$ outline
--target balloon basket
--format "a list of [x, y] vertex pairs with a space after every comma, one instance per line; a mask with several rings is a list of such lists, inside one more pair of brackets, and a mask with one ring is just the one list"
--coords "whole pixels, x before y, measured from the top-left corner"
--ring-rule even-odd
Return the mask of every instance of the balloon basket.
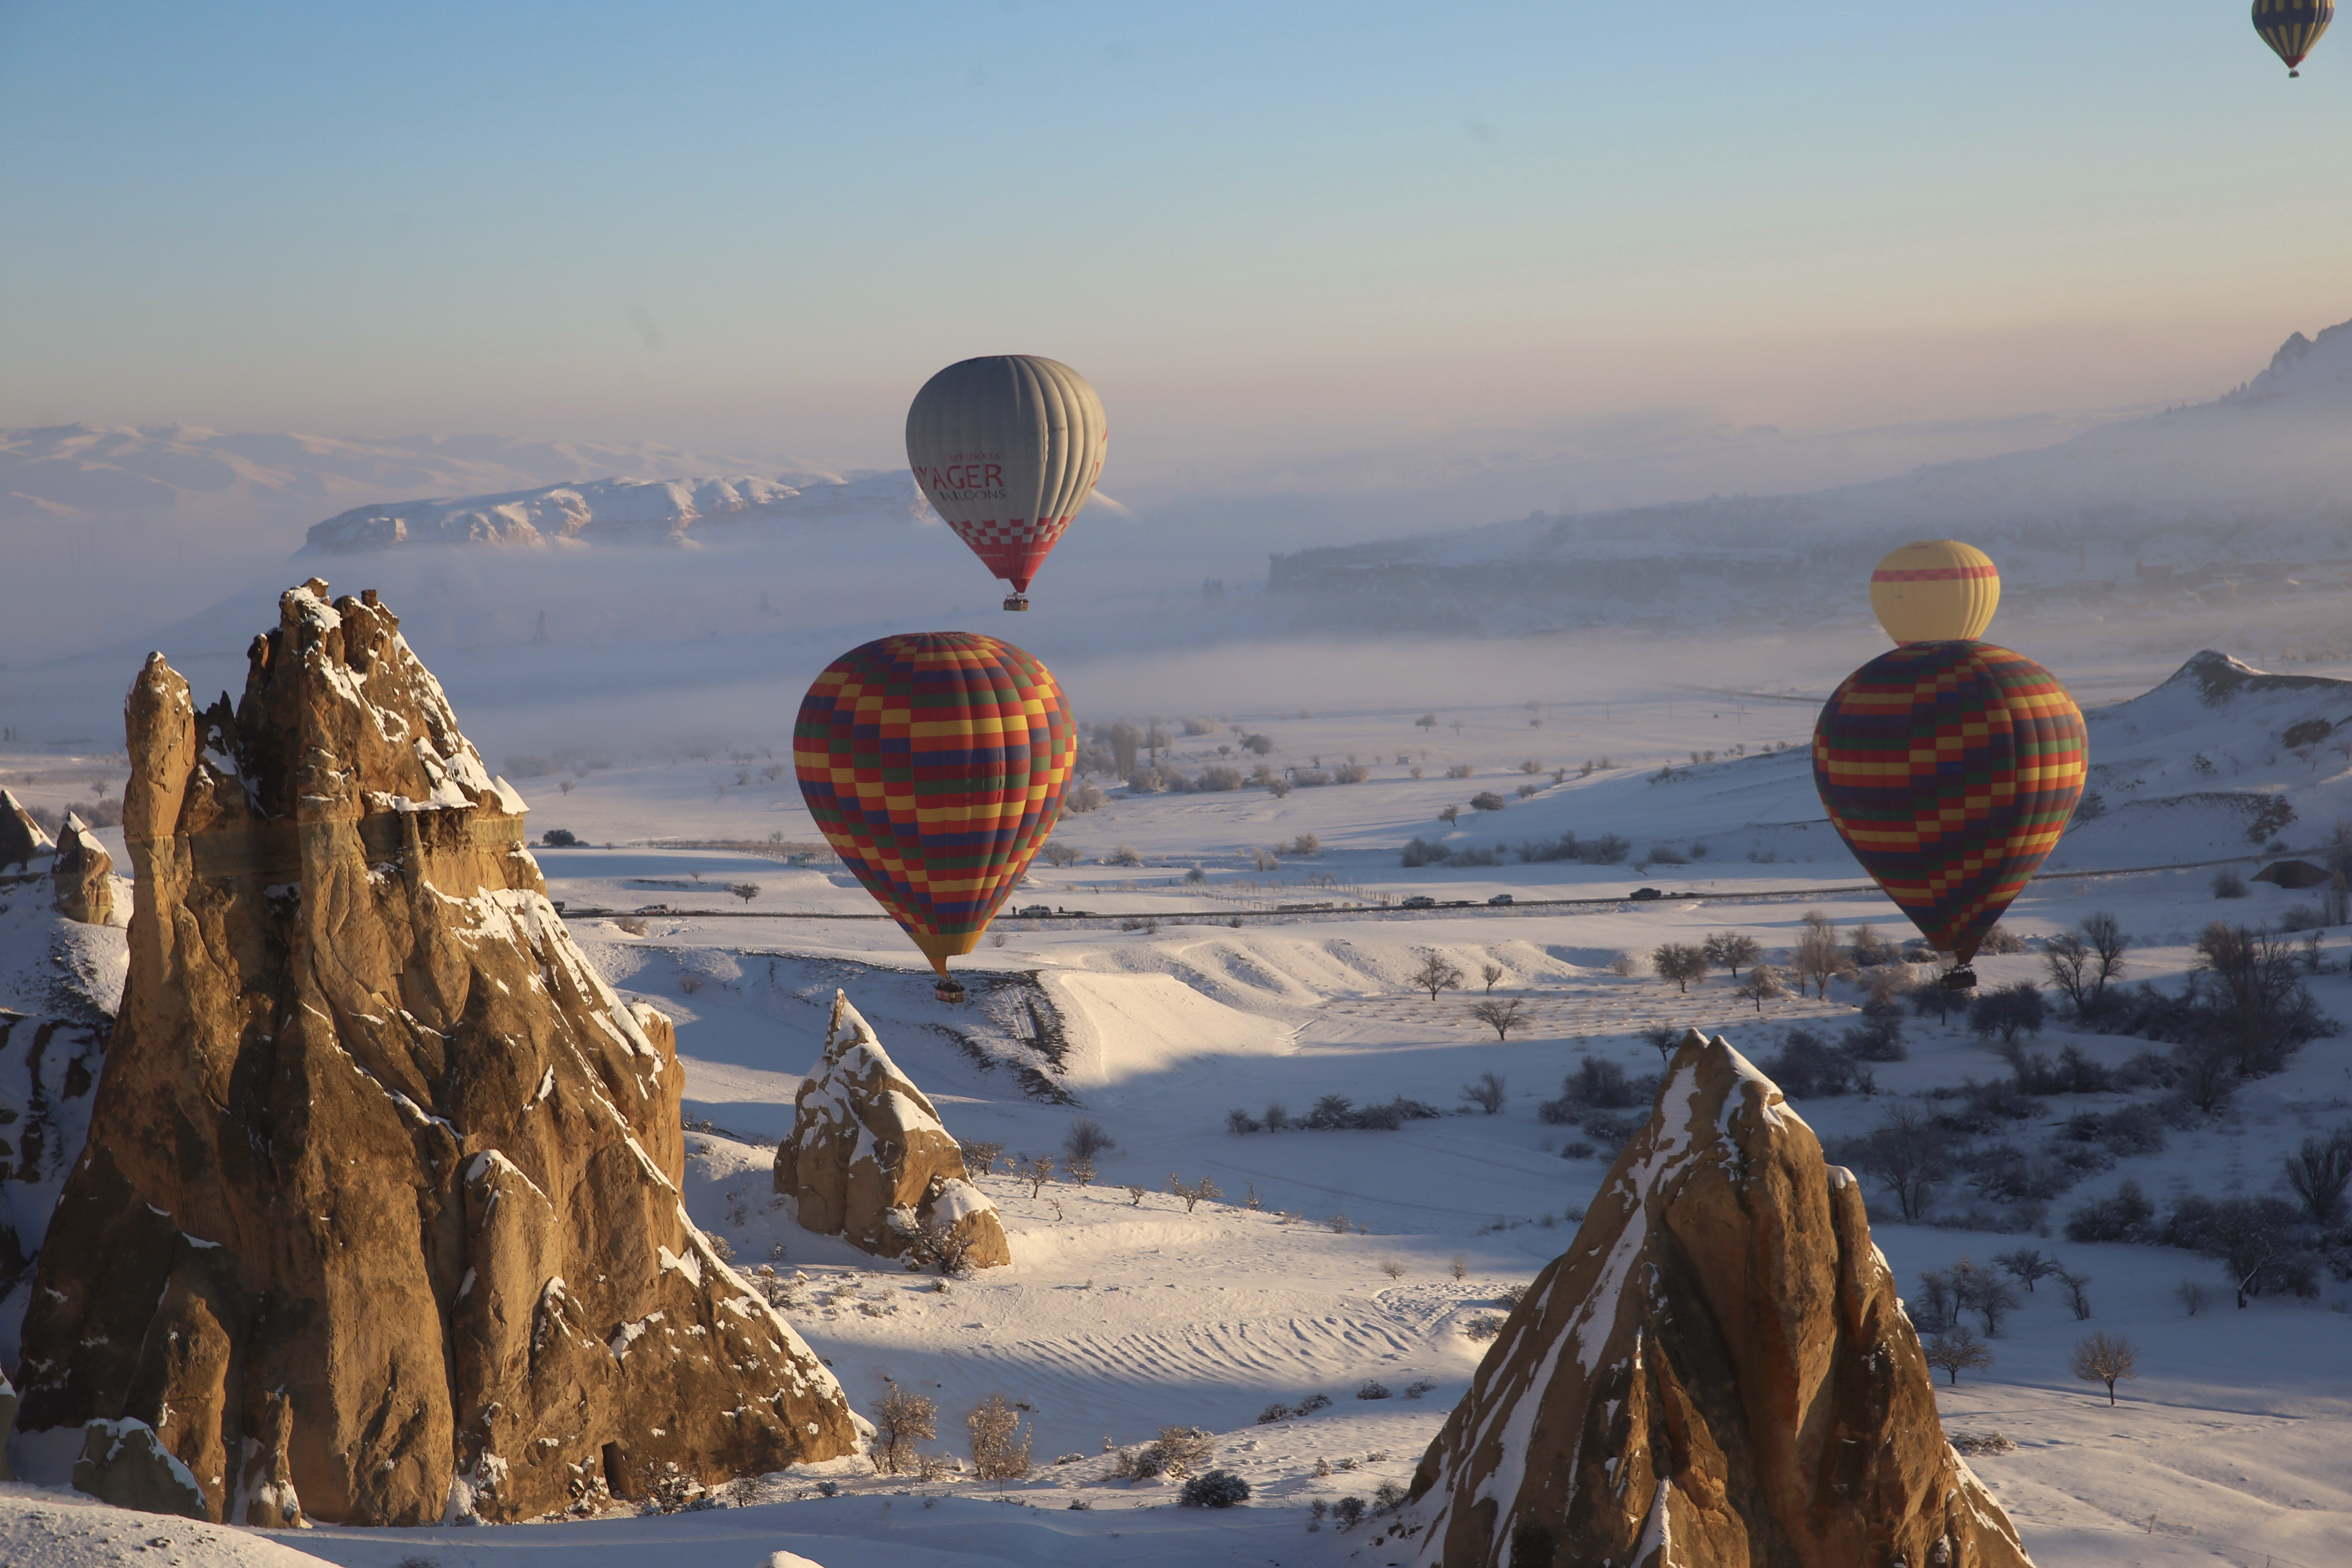
[[1952, 991], [1963, 991], [1974, 989], [1978, 982], [1972, 968], [1968, 966], [1958, 966], [1942, 975], [1939, 983], [1942, 988]]
[[966, 990], [957, 980], [942, 978], [935, 984], [934, 991], [935, 998], [945, 1005], [962, 1005], [969, 999]]
[[1030, 602], [1024, 595], [1015, 594], [1005, 597], [1002, 607], [1008, 612], [1024, 612], [1030, 609]]

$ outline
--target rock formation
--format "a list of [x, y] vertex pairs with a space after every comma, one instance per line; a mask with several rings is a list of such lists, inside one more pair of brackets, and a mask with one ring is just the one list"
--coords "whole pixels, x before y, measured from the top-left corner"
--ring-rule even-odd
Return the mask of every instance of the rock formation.
[[67, 814], [51, 869], [57, 910], [67, 918], [87, 924], [111, 924], [114, 912], [111, 858], [76, 813]]
[[0, 871], [13, 867], [20, 870], [28, 869], [32, 859], [53, 853], [54, 842], [11, 792], [0, 788]]
[[709, 1482], [851, 1451], [863, 1426], [824, 1365], [696, 1230], [678, 1200], [678, 1069], [663, 1036], [616, 997], [567, 935], [523, 842], [523, 801], [486, 772], [439, 690], [373, 594], [332, 603], [316, 579], [282, 595], [279, 625], [253, 642], [243, 700], [197, 712], [184, 679], [153, 655], [125, 705], [131, 772], [123, 823], [142, 889], [129, 928], [130, 972], [86, 1150], [69, 1177], [39, 1261], [19, 1371], [22, 1429], [84, 1428], [85, 1483], [102, 1496], [184, 1468], [210, 1520], [278, 1525], [299, 1517], [367, 1525], [527, 1518], [644, 1491], [681, 1473]]
[[15, 1363], [21, 1286], [28, 1296], [31, 1275], [68, 1172], [83, 1152], [103, 1059], [103, 1029], [78, 1020], [24, 1015], [0, 1008], [0, 1366]]
[[837, 990], [822, 1058], [796, 1098], [793, 1131], [779, 1147], [774, 1167], [775, 1191], [796, 1199], [799, 1224], [814, 1232], [842, 1235], [867, 1252], [897, 1258], [913, 1250], [937, 1263], [941, 1248], [962, 1266], [983, 1268], [1011, 1263], [1010, 1249], [996, 1209], [969, 1179], [960, 1149], [922, 1092], [897, 1068], [867, 1024]]
[[1411, 1538], [1419, 1564], [1472, 1568], [2031, 1568], [2006, 1516], [1944, 1437], [1920, 1345], [1868, 1232], [1861, 1190], [1849, 1173], [1825, 1164], [1816, 1138], [1772, 1084], [1727, 1044], [1691, 1032], [1676, 1053], [1649, 1122], [1619, 1156], [1570, 1248], [1538, 1275], [1423, 1459], [1395, 1532]]

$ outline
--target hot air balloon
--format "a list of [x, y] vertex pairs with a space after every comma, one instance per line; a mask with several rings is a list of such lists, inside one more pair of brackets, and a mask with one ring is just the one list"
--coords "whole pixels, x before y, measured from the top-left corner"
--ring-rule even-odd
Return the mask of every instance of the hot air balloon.
[[918, 393], [908, 412], [906, 437], [909, 463], [925, 494], [939, 513], [994, 574], [1013, 584], [1004, 609], [1027, 610], [1027, 585], [1093, 490], [1107, 448], [1107, 421], [1098, 397], [1084, 378], [1066, 365], [1036, 355], [1000, 355], [964, 360], [938, 372]]
[[824, 668], [803, 699], [794, 731], [794, 767], [803, 798], [824, 839], [932, 964], [942, 1001], [962, 1001], [962, 988], [947, 974], [947, 959], [970, 952], [1055, 826], [1076, 752], [1076, 728], [1057, 683], [1041, 662], [1017, 647], [978, 633], [943, 632], [889, 636], [853, 649]]
[[1952, 640], [1907, 644], [1880, 655], [1843, 681], [1822, 710], [1812, 744], [1816, 784], [1832, 823], [1862, 865], [1938, 950], [1953, 952], [1957, 964], [1943, 984], [1957, 990], [1975, 984], [1969, 964], [1984, 937], [2057, 843], [2083, 794], [2087, 764], [2086, 731], [2079, 710], [2058, 681], [2032, 660], [1987, 642]]
[[2252, 0], [2252, 22], [2260, 37], [2288, 65], [2290, 79], [2299, 78], [2298, 67], [2326, 31], [2334, 16], [2334, 0]]
[[1986, 553], [1963, 542], [1949, 540], [1916, 542], [1892, 552], [1878, 563], [1870, 579], [1870, 600], [1874, 611], [1887, 634], [1898, 643], [1974, 639], [1982, 637], [1999, 603], [1999, 571]]

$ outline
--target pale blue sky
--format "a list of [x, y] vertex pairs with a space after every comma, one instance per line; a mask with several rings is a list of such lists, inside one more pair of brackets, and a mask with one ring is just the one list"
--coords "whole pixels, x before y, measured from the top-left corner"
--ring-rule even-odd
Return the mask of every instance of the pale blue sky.
[[2254, 370], [2284, 333], [2352, 317], [2351, 36], [2328, 38], [2292, 84], [2231, 0], [2113, 5], [2029, 4], [1334, 5], [152, 4], [0, 2], [0, 426], [76, 419], [355, 433], [433, 429], [770, 445], [833, 463], [895, 462], [904, 400], [937, 365], [974, 352], [1044, 352], [1076, 364], [1103, 390], [1130, 485], [1166, 493], [1309, 459], [1402, 447], [1460, 458], [1493, 433], [1664, 411], [1806, 430], [2206, 396]]

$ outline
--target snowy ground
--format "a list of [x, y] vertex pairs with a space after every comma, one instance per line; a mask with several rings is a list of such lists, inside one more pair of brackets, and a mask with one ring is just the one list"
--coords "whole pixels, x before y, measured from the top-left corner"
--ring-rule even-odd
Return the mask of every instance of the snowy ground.
[[[1759, 754], [1806, 734], [1809, 705], [1685, 694], [1679, 710], [1507, 705], [1317, 715], [1241, 714], [1176, 748], [1196, 772], [1244, 731], [1274, 736], [1286, 766], [1370, 763], [1363, 784], [1124, 798], [1060, 829], [1086, 862], [1035, 871], [1014, 902], [1094, 911], [1092, 920], [1006, 921], [964, 967], [1004, 979], [961, 1010], [938, 1004], [903, 939], [837, 868], [654, 840], [813, 840], [791, 784], [755, 747], [701, 758], [594, 757], [523, 784], [537, 827], [567, 826], [601, 847], [541, 851], [551, 890], [613, 983], [675, 1017], [688, 1076], [689, 1207], [740, 1260], [807, 1276], [793, 1321], [867, 1409], [892, 1378], [940, 1401], [940, 1451], [964, 1454], [963, 1413], [993, 1392], [1028, 1405], [1038, 1469], [1025, 1483], [790, 1473], [761, 1483], [748, 1507], [499, 1530], [320, 1531], [272, 1540], [105, 1510], [51, 1489], [0, 1492], [0, 1561], [51, 1567], [152, 1555], [196, 1563], [761, 1563], [780, 1551], [822, 1564], [1390, 1563], [1371, 1531], [1309, 1530], [1310, 1506], [1403, 1482], [1484, 1349], [1464, 1331], [1567, 1244], [1614, 1150], [1537, 1113], [1585, 1054], [1654, 1071], [1644, 1027], [1698, 1024], [1767, 1058], [1791, 1027], [1850, 1023], [1854, 996], [1743, 1004], [1720, 975], [1691, 990], [1611, 973], [1617, 955], [1731, 930], [1782, 949], [1805, 910], [1903, 931], [1820, 821], [1802, 749]], [[1996, 1364], [1939, 1393], [1952, 1431], [2000, 1431], [2018, 1447], [1975, 1459], [2042, 1563], [2323, 1567], [2352, 1558], [2352, 1291], [2231, 1310], [2212, 1263], [2158, 1247], [2070, 1245], [2057, 1228], [2074, 1205], [2136, 1178], [2152, 1197], [2273, 1192], [2284, 1151], [2352, 1117], [2352, 1037], [2324, 1040], [2159, 1153], [2125, 1159], [2053, 1203], [2043, 1237], [1879, 1222], [1897, 1278], [2030, 1243], [2091, 1276], [2092, 1322], [2078, 1323], [2046, 1280], [1992, 1344]], [[1118, 1142], [1089, 1188], [982, 1178], [1005, 1217], [1016, 1263], [938, 1289], [799, 1228], [772, 1198], [767, 1167], [840, 984], [960, 1137], [1057, 1153], [1075, 1116], [1096, 1118]], [[2129, 979], [2177, 980], [2209, 919], [2272, 922], [2301, 896], [2257, 885], [2246, 901], [2215, 901], [2209, 869], [2120, 869], [2233, 856], [2242, 875], [2262, 863], [2221, 808], [2214, 818], [2070, 837], [2055, 863], [2086, 874], [2036, 884], [2008, 922], [2031, 940], [2106, 908], [2137, 937]], [[2352, 809], [2352, 776], [2274, 747], [2284, 709], [2217, 719], [2200, 705], [2158, 700], [2095, 729], [2095, 755], [2137, 767], [2111, 805], [2170, 790], [2167, 768], [2203, 754], [2220, 789], [2274, 791], [2298, 803], [2286, 839], [2308, 847]], [[1104, 1445], [1136, 1445], [1167, 1424], [1201, 1425], [1255, 1495], [1231, 1512], [1177, 1509], [1170, 1485], [1111, 1481]], [[1800, 1103], [1827, 1140], [1873, 1126], [1885, 1099], [2008, 1072], [1963, 1029], [1910, 1023], [1910, 1059], [1876, 1068], [1879, 1093]], [[1415, 835], [1483, 847], [1570, 829], [1673, 848], [1684, 863], [1401, 868], [1396, 847]], [[1428, 1100], [1449, 1114], [1388, 1131], [1226, 1132], [1226, 1113], [1328, 1096]], [[2128, 1334], [2143, 1368], [2116, 1407], [2065, 1372], [2066, 1351], [2087, 1327]], [[86, 799], [105, 762], [0, 760], [34, 805]], [[1534, 1017], [1506, 1043], [1468, 1016], [1488, 963]], [[2053, 1028], [2038, 1042], [2119, 1064], [2147, 1043]], [[1405, 980], [1433, 949], [1465, 972], [1468, 988], [1433, 1001]], [[2126, 1096], [2053, 1096], [2020, 1142]], [[2343, 936], [2331, 933], [2321, 1005], [2352, 1019]], [[1465, 1110], [1461, 1087], [1490, 1070], [1508, 1086], [1499, 1115]], [[2041, 976], [2032, 952], [1979, 962], [1988, 985]], [[1447, 827], [1434, 815], [1484, 787], [1509, 804]], [[2172, 1293], [2184, 1277], [2210, 1280], [2220, 1304], [2191, 1319]], [[1747, 750], [1650, 783], [1665, 755]], [[1259, 1412], [1321, 1392], [1329, 1407], [1261, 1426]], [[1049, 1040], [1023, 1002], [1033, 974], [1060, 1027]], [[1407, 914], [1394, 904], [1420, 892], [1469, 905]], [[1223, 1190], [1189, 1212], [1170, 1177]], [[1591, 903], [1495, 909], [1497, 893]], [[1635, 905], [1637, 886], [1696, 896]], [[1643, 764], [1577, 773], [1587, 756]], [[1140, 865], [1099, 863], [1128, 845]]]

